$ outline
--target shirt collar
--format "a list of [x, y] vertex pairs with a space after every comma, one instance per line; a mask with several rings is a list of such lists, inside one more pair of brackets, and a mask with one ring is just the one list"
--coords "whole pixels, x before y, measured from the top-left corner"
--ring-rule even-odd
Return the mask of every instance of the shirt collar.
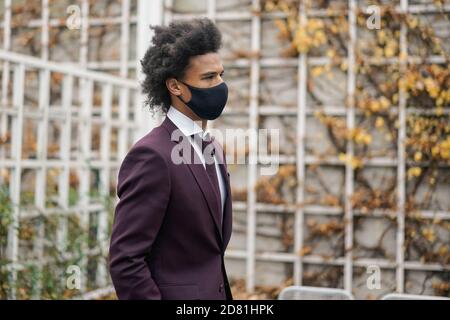
[[179, 128], [184, 135], [188, 137], [194, 134], [199, 134], [203, 140], [209, 140], [210, 134], [207, 128], [205, 131], [198, 125], [196, 121], [193, 120], [172, 106], [171, 105], [167, 113], [167, 117]]

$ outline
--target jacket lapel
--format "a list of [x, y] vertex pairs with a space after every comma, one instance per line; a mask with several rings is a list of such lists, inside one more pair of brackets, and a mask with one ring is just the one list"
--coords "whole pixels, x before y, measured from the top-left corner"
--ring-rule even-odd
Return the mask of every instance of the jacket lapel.
[[178, 129], [174, 123], [167, 117], [166, 117], [162, 124], [169, 132], [172, 141], [174, 141], [177, 145], [184, 141], [189, 144], [187, 148], [181, 145], [180, 146], [180, 155], [183, 159], [183, 163], [188, 166], [201, 190], [204, 198], [206, 201], [212, 218], [216, 227], [217, 232], [219, 236], [221, 244], [223, 244], [223, 240], [221, 228], [221, 205], [218, 198], [213, 191], [213, 187], [209, 179], [201, 161], [193, 147], [186, 136], [184, 136], [180, 129], [180, 135], [172, 135], [174, 130]]
[[226, 192], [227, 193], [224, 208], [224, 213], [222, 231], [223, 237], [223, 251], [227, 246], [229, 240], [230, 240], [232, 229], [232, 199], [230, 178], [228, 174], [226, 160], [224, 156], [223, 150], [217, 141], [213, 141], [214, 145], [219, 152], [216, 151], [215, 155], [216, 155], [218, 161], [222, 176], [225, 180]]

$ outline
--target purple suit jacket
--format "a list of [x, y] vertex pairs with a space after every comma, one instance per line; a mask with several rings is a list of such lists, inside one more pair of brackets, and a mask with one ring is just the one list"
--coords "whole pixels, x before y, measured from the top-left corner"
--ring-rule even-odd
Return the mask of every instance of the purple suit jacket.
[[[118, 176], [117, 194], [120, 200], [116, 206], [111, 238], [109, 256], [109, 269], [116, 292], [119, 299], [182, 299], [233, 300], [224, 264], [224, 253], [231, 236], [232, 226], [232, 203], [230, 185], [230, 178], [225, 161], [225, 155], [219, 143], [215, 139], [216, 156], [224, 158], [220, 167], [226, 185], [227, 193], [222, 224], [220, 199], [214, 193], [206, 171], [200, 162], [176, 164], [171, 160], [172, 149], [180, 142], [172, 137], [172, 133], [177, 127], [167, 116], [162, 124], [135, 143], [122, 162]], [[191, 145], [190, 157], [199, 158]], [[187, 161], [189, 156], [180, 152], [181, 156]]]

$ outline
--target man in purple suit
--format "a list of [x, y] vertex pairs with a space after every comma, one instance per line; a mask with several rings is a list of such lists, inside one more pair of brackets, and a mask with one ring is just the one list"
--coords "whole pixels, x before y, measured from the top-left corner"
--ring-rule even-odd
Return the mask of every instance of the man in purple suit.
[[118, 176], [117, 194], [120, 199], [116, 207], [109, 252], [109, 270], [119, 299], [188, 299], [233, 300], [224, 264], [224, 253], [231, 236], [232, 226], [232, 204], [229, 175], [222, 147], [206, 129], [207, 121], [219, 117], [227, 103], [228, 89], [222, 77], [224, 71], [218, 52], [221, 45], [221, 33], [214, 24], [206, 18], [183, 22], [175, 22], [167, 26], [155, 26], [152, 43], [141, 62], [146, 77], [142, 84], [144, 92], [148, 98], [146, 102], [152, 112], [159, 109], [167, 115], [163, 122], [134, 144], [122, 162]]

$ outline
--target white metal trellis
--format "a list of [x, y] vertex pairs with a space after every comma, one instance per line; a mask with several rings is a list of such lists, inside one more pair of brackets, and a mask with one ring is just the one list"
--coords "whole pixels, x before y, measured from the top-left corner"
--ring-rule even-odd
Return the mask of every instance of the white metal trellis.
[[[13, 173], [10, 182], [11, 200], [13, 204], [13, 221], [8, 233], [8, 257], [11, 262], [9, 267], [12, 271], [12, 284], [17, 280], [16, 272], [23, 266], [24, 261], [18, 261], [18, 236], [17, 232], [21, 219], [35, 215], [36, 213], [24, 211], [20, 206], [22, 181], [21, 174], [23, 169], [31, 168], [43, 171], [36, 181], [36, 210], [47, 216], [56, 213], [66, 215], [74, 214], [79, 216], [86, 231], [89, 224], [89, 212], [99, 211], [98, 244], [96, 249], [84, 247], [83, 251], [88, 255], [97, 252], [105, 253], [108, 236], [107, 231], [107, 211], [103, 206], [90, 204], [88, 196], [90, 185], [88, 161], [92, 161], [91, 165], [101, 170], [101, 194], [109, 198], [110, 168], [118, 168], [124, 155], [119, 151], [117, 159], [111, 159], [110, 148], [110, 136], [112, 127], [135, 134], [139, 133], [139, 116], [132, 120], [128, 118], [130, 110], [137, 111], [137, 107], [128, 103], [121, 105], [128, 117], [118, 120], [111, 119], [111, 110], [113, 89], [126, 90], [137, 96], [139, 86], [135, 81], [101, 73], [83, 70], [76, 67], [59, 64], [1, 50], [0, 60], [8, 62], [14, 69], [13, 86], [13, 98], [11, 106], [3, 106], [0, 110], [3, 116], [12, 117], [12, 159], [2, 159], [2, 168], [7, 168]], [[24, 104], [25, 74], [31, 70], [37, 70], [40, 78], [40, 87], [39, 112], [33, 116], [41, 120], [39, 128], [39, 137], [37, 141], [38, 159], [22, 159], [22, 142], [24, 118], [30, 116], [25, 113], [26, 108]], [[46, 153], [46, 126], [49, 119], [58, 119], [64, 124], [61, 140], [61, 160], [48, 160]], [[60, 170], [58, 196], [60, 208], [56, 210], [49, 210], [45, 207], [46, 171], [51, 168]], [[53, 72], [63, 75], [62, 107], [48, 106], [49, 78]], [[80, 171], [80, 200], [77, 206], [71, 208], [68, 203], [69, 171], [72, 167]], [[99, 160], [92, 160], [91, 139], [91, 127], [93, 122], [102, 124], [101, 141], [102, 148]], [[70, 146], [73, 141], [70, 136], [72, 122], [80, 126], [81, 153], [79, 160], [70, 160]], [[92, 98], [94, 82], [102, 85], [102, 111], [100, 116], [94, 115]], [[79, 112], [72, 104], [72, 87], [75, 80], [85, 83], [81, 90], [83, 101]], [[34, 262], [41, 268], [46, 262], [42, 255], [44, 234], [40, 234], [37, 239], [38, 261]], [[103, 262], [99, 262], [97, 282], [100, 287], [106, 285], [106, 267]], [[62, 250], [67, 230], [66, 221], [62, 219], [58, 235], [58, 244]], [[119, 140], [119, 150], [127, 150], [131, 144], [130, 140]], [[82, 262], [82, 274], [86, 274], [86, 256]], [[14, 285], [12, 286], [11, 298], [15, 297]], [[82, 281], [84, 289], [86, 284]], [[39, 292], [39, 287], [35, 289]]]
[[[410, 107], [406, 108], [406, 94], [400, 90], [398, 110], [389, 111], [398, 117], [399, 123], [397, 158], [375, 157], [363, 161], [366, 167], [378, 167], [395, 168], [397, 172], [397, 211], [383, 210], [374, 210], [372, 217], [396, 217], [398, 226], [396, 236], [396, 261], [382, 259], [364, 258], [354, 259], [352, 255], [353, 239], [353, 217], [359, 217], [365, 214], [360, 210], [352, 208], [350, 198], [354, 190], [354, 170], [349, 164], [345, 164], [345, 205], [343, 209], [316, 205], [304, 205], [305, 166], [312, 164], [342, 166], [342, 162], [336, 157], [320, 158], [305, 153], [305, 129], [307, 118], [313, 115], [314, 110], [307, 107], [307, 70], [309, 66], [325, 65], [331, 60], [327, 57], [309, 57], [303, 52], [298, 58], [255, 58], [242, 58], [225, 62], [225, 68], [250, 68], [250, 93], [249, 106], [247, 110], [227, 108], [224, 112], [225, 116], [248, 116], [250, 129], [258, 128], [257, 122], [258, 116], [277, 115], [297, 117], [297, 148], [295, 156], [280, 156], [280, 164], [295, 164], [297, 171], [297, 205], [277, 205], [257, 203], [254, 189], [256, 166], [248, 165], [248, 186], [246, 202], [234, 201], [233, 208], [237, 211], [247, 211], [246, 250], [227, 250], [226, 258], [244, 260], [246, 264], [246, 291], [253, 292], [255, 285], [255, 261], [288, 262], [293, 264], [293, 280], [295, 285], [302, 285], [303, 264], [342, 266], [344, 271], [344, 289], [350, 293], [352, 289], [354, 268], [376, 265], [384, 269], [392, 269], [396, 271], [396, 292], [404, 292], [404, 270], [437, 271], [449, 271], [450, 267], [436, 263], [423, 264], [415, 261], [405, 261], [403, 252], [405, 221], [405, 167], [408, 163], [405, 158], [406, 114], [429, 114], [429, 111]], [[314, 255], [302, 256], [298, 254], [303, 246], [303, 226], [305, 214], [320, 216], [337, 216], [345, 218], [345, 256], [333, 260]], [[259, 105], [259, 70], [263, 67], [290, 67], [298, 67], [298, 83], [297, 108], [278, 106]], [[215, 21], [247, 21], [251, 23], [251, 51], [260, 50], [261, 18], [283, 18], [287, 15], [281, 12], [260, 14], [260, 1], [256, 0], [251, 1], [251, 10], [216, 12], [218, 0], [206, 1], [206, 14], [174, 12], [174, 4], [172, 0], [165, 0], [164, 18], [166, 24], [173, 20], [185, 20], [205, 16], [214, 17]], [[255, 253], [256, 216], [260, 212], [271, 212], [277, 214], [294, 214], [294, 253], [285, 253], [265, 251]], [[323, 109], [326, 115], [345, 117], [348, 128], [353, 128], [358, 111], [355, 110], [353, 97], [356, 84], [355, 59], [355, 49], [357, 24], [355, 12], [359, 9], [366, 9], [356, 0], [348, 0], [349, 39], [347, 45], [348, 50], [347, 63], [347, 87], [348, 105], [325, 105]], [[426, 62], [441, 64], [446, 62], [445, 57], [434, 55], [424, 58], [413, 56], [407, 56], [407, 27], [403, 22], [400, 32], [400, 55], [396, 58], [367, 59], [370, 64], [379, 65], [400, 64], [400, 70], [404, 72], [406, 64]], [[434, 12], [450, 12], [450, 5], [444, 4], [439, 7], [432, 4], [409, 4], [407, 0], [402, 0], [395, 10], [399, 13], [407, 13], [420, 14]], [[305, 23], [309, 17], [320, 18], [329, 17], [330, 13], [323, 9], [305, 9], [304, 2], [300, 1], [299, 23]], [[450, 219], [449, 211], [421, 210], [418, 214], [424, 218]], [[257, 142], [249, 140], [249, 157], [257, 156], [261, 163], [267, 163], [267, 156], [253, 155]], [[351, 156], [354, 152], [353, 142], [347, 144], [347, 154]], [[450, 108], [444, 108], [444, 114], [449, 114]]]
[[[149, 24], [159, 24], [162, 20], [162, 10], [161, 1], [129, 0], [121, 0], [121, 16], [105, 16], [93, 18], [89, 16], [89, 1], [82, 0], [80, 4], [80, 34], [79, 61], [67, 61], [71, 62], [78, 62], [81, 67], [109, 72], [118, 69], [121, 76], [128, 77], [130, 69], [135, 69], [137, 78], [142, 80], [139, 58], [143, 56], [151, 38], [151, 33], [149, 29]], [[120, 25], [120, 55], [118, 61], [92, 61], [88, 60], [89, 46], [89, 27]], [[66, 26], [65, 16], [61, 17], [50, 17], [50, 4], [48, 0], [41, 0], [41, 18], [22, 22], [25, 27], [30, 28], [40, 29], [41, 45], [41, 57], [44, 61], [50, 58], [49, 36], [51, 28], [61, 28]], [[11, 42], [11, 32], [16, 27], [12, 25], [12, 0], [4, 0], [4, 19], [0, 22], [0, 26], [3, 30], [3, 50], [13, 50]], [[149, 113], [143, 113], [139, 108], [140, 115], [140, 132], [136, 134], [136, 138], [145, 134], [161, 120], [152, 118]], [[9, 81], [9, 61], [3, 61], [2, 92], [6, 92]], [[0, 130], [3, 137], [6, 133], [6, 117], [2, 116], [0, 120], [1, 125]], [[136, 43], [130, 43], [131, 35], [130, 29], [132, 25], [136, 27]], [[129, 48], [136, 46], [136, 56], [134, 61], [130, 61]], [[120, 95], [122, 105], [127, 100], [128, 96], [127, 90], [123, 90]], [[137, 6], [136, 14], [130, 14], [130, 6], [131, 2]], [[7, 95], [2, 95], [2, 105], [8, 104]], [[126, 133], [121, 133], [121, 139], [126, 139]], [[139, 95], [138, 99], [143, 102], [143, 97]], [[121, 150], [122, 154], [127, 150]]]
[[[304, 157], [305, 159], [305, 142], [306, 138], [305, 134], [306, 114], [306, 99], [307, 93], [306, 88], [307, 74], [306, 53], [302, 53], [299, 55], [298, 68], [298, 86], [297, 129], [297, 140], [298, 145], [296, 157], [297, 167], [297, 181], [296, 200], [299, 204], [304, 202], [305, 172]], [[295, 213], [295, 230], [297, 230], [294, 235], [294, 248], [295, 252], [300, 252], [303, 247], [303, 236], [304, 210], [302, 206], [297, 206]], [[297, 255], [294, 264], [294, 285], [302, 285], [303, 263], [303, 258], [301, 255]], [[306, 25], [307, 19], [306, 12], [304, 3], [302, 2], [299, 8], [299, 21], [302, 26]]]

